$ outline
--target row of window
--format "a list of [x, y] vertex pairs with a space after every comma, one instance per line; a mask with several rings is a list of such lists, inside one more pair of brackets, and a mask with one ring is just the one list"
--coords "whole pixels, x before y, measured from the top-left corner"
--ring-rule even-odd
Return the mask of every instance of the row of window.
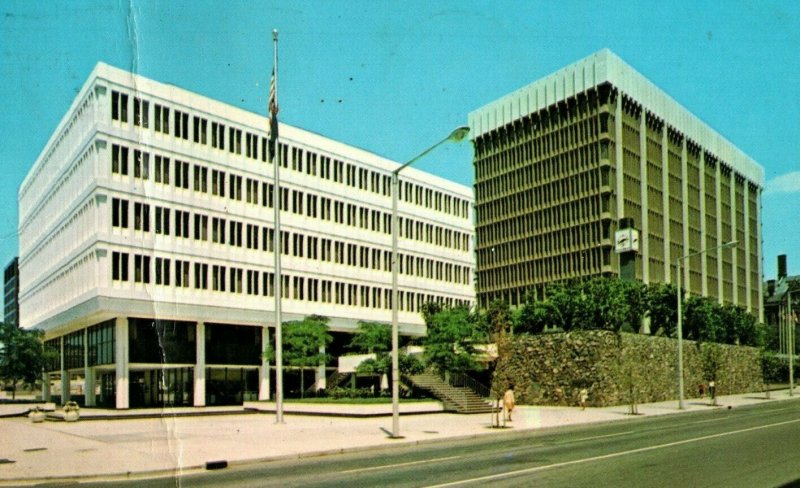
[[[123, 253], [114, 251], [112, 255], [112, 279], [117, 282], [130, 282], [206, 290], [252, 295], [275, 297], [275, 275], [271, 272], [195, 262], [136, 254]], [[281, 294], [283, 298], [307, 301], [374, 308], [391, 308], [391, 289], [297, 276], [282, 275]], [[417, 292], [400, 291], [398, 305], [401, 311], [418, 312], [422, 304], [431, 301], [445, 302], [451, 305], [467, 303], [465, 301]], [[128, 273], [133, 261], [133, 277]]]
[[[274, 203], [274, 184], [211, 169], [209, 186], [209, 169], [200, 165], [154, 155], [154, 182], [166, 185], [170, 183], [170, 167], [172, 167], [172, 181], [177, 188], [190, 189], [190, 168], [194, 192], [206, 193], [225, 198], [227, 188], [229, 198], [255, 205], [272, 208]], [[287, 188], [281, 188], [281, 209], [300, 215], [334, 222], [386, 234], [391, 234], [391, 213], [368, 208], [326, 197]], [[469, 234], [409, 219], [400, 218], [400, 237], [463, 251], [469, 251]], [[112, 173], [128, 175], [128, 147], [113, 144], [112, 149]], [[150, 154], [134, 149], [134, 178], [150, 179]], [[127, 202], [122, 213], [113, 226], [127, 227]], [[118, 210], [115, 206], [115, 219]], [[138, 227], [137, 230], [150, 230]]]
[[[227, 151], [232, 154], [242, 155], [244, 142], [244, 156], [254, 160], [271, 161], [268, 138], [217, 122], [195, 115], [190, 118], [188, 113], [175, 109], [172, 113], [172, 125], [170, 125], [170, 107], [154, 103], [153, 130], [169, 135], [171, 126], [173, 136], [187, 141], [191, 140], [195, 143]], [[296, 147], [290, 147], [279, 143], [277, 156], [281, 166], [303, 173], [344, 184], [351, 187], [385, 196], [391, 196], [391, 176], [372, 170]], [[399, 198], [407, 202], [463, 218], [469, 218], [469, 201], [409, 182], [404, 182], [400, 187]], [[129, 123], [128, 111], [129, 97], [126, 93], [113, 90], [111, 100], [111, 119], [123, 123]], [[146, 129], [150, 128], [150, 101], [137, 97], [133, 97], [133, 126]]]
[[[177, 237], [205, 241], [265, 252], [274, 252], [275, 237], [273, 228], [198, 214], [157, 206], [152, 213], [149, 204], [134, 202], [134, 230], [164, 235], [172, 233]], [[391, 252], [336, 240], [283, 231], [281, 254], [376, 270], [391, 271]], [[400, 253], [399, 258], [400, 273], [455, 283], [469, 284], [470, 267]], [[129, 201], [113, 197], [112, 202], [112, 227], [128, 228]], [[193, 220], [193, 224], [191, 233], [190, 224]]]

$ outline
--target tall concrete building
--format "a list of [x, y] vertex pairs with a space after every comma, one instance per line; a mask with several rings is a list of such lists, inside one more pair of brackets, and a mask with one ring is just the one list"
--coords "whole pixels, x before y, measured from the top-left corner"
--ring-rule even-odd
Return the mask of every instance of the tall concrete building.
[[[130, 406], [230, 404], [270, 396], [270, 365], [261, 353], [274, 337], [274, 250], [282, 249], [282, 319], [295, 321], [313, 313], [328, 317], [340, 351], [359, 320], [391, 322], [391, 173], [398, 165], [394, 161], [283, 123], [277, 150], [281, 173], [280, 197], [276, 194], [268, 152], [268, 118], [165, 84], [99, 63], [91, 74], [23, 182], [19, 191], [19, 302], [22, 327], [44, 329], [46, 346], [57, 354], [47, 369], [45, 385], [60, 384], [66, 402], [72, 379], [84, 380], [85, 389], [76, 400], [125, 408]], [[402, 335], [419, 335], [425, 332], [419, 306], [432, 300], [451, 305], [474, 303], [472, 189], [411, 168], [402, 174], [400, 193], [400, 232], [399, 322]], [[273, 214], [276, 203], [281, 209], [281, 236], [275, 236]]]
[[688, 292], [716, 298], [721, 302], [739, 305], [762, 316], [761, 197], [764, 177], [763, 168], [607, 49], [603, 50], [472, 112], [468, 118], [474, 143], [477, 256], [477, 294], [480, 305], [501, 298], [515, 306], [530, 292], [542, 296], [546, 283], [597, 276], [619, 276], [620, 266], [613, 239], [621, 219], [631, 220], [640, 233], [639, 251], [634, 263], [635, 278], [645, 283], [676, 283], [676, 258], [737, 240], [735, 249], [712, 250], [687, 260], [682, 280]]

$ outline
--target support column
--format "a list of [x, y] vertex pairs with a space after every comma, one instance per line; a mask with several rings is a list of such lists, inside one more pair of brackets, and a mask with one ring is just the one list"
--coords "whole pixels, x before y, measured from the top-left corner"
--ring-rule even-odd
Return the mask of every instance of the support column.
[[[700, 198], [699, 202], [700, 210], [700, 249], [707, 249], [706, 208], [705, 168], [706, 160], [705, 151], [701, 149], [699, 163], [699, 176]], [[707, 269], [707, 261], [708, 253], [701, 253], [701, 291], [703, 297], [708, 297]], [[719, 255], [720, 251], [718, 250], [714, 252]]]
[[761, 230], [762, 223], [761, 218], [761, 203], [762, 189], [758, 187], [756, 189], [756, 222], [757, 228], [756, 237], [757, 241], [756, 245], [757, 249], [758, 277], [757, 283], [758, 289], [758, 319], [760, 323], [764, 323], [764, 310], [763, 279], [763, 254]]
[[[731, 219], [731, 235], [730, 240], [736, 240], [738, 221], [737, 223], [736, 210], [736, 184], [735, 171], [731, 170], [730, 175], [730, 193]], [[732, 289], [732, 295], [731, 300], [734, 305], [739, 305], [738, 288], [738, 254], [736, 251], [741, 242], [738, 245], [730, 250], [731, 254]]]
[[88, 350], [89, 352], [88, 337], [88, 327], [84, 331], [84, 336], [83, 340], [84, 346], [84, 401], [86, 406], [96, 406], [95, 389], [95, 373], [94, 368], [90, 367], [89, 362], [89, 357]]
[[42, 400], [45, 402], [51, 402], [50, 374], [48, 372], [44, 372], [42, 378]]
[[115, 321], [115, 361], [116, 383], [116, 403], [115, 407], [118, 409], [129, 409], [129, 325], [127, 317], [117, 317]]
[[623, 94], [617, 90], [615, 110], [615, 164], [616, 186], [615, 192], [616, 196], [616, 210], [617, 214], [615, 219], [618, 223], [620, 218], [625, 217], [624, 212], [624, 175], [623, 152], [623, 140], [622, 107], [622, 100]]
[[[270, 378], [270, 364], [269, 359], [262, 354], [261, 364], [258, 369], [259, 373], [259, 382], [258, 399], [262, 401], [270, 400], [271, 391]], [[268, 326], [264, 325], [262, 328], [262, 350], [266, 348], [270, 343], [270, 334]]]
[[647, 151], [647, 135], [646, 110], [642, 108], [640, 116], [639, 130], [640, 134], [639, 138], [640, 154], [640, 190], [641, 212], [641, 221], [639, 227], [641, 230], [639, 242], [642, 266], [642, 280], [644, 284], [649, 284], [649, 263], [650, 259], [649, 246], [649, 221], [648, 178]]
[[[682, 237], [683, 249], [680, 256], [685, 256], [691, 253], [689, 235], [689, 231], [688, 180], [688, 155], [687, 138], [683, 134], [681, 149], [681, 169], [682, 191], [681, 199], [682, 203]], [[683, 274], [682, 279], [685, 291], [690, 293], [691, 289], [690, 273], [691, 261], [686, 259], [682, 268]]]
[[[721, 189], [721, 161], [717, 161], [715, 171], [715, 189], [716, 213], [717, 217], [716, 222], [716, 228], [717, 240], [716, 245], [719, 247], [726, 242], [722, 235], [722, 212]], [[717, 250], [717, 257], [718, 294], [718, 302], [721, 306], [724, 302], [724, 283], [723, 260], [723, 252]]]
[[[319, 364], [315, 372], [315, 378], [316, 390], [326, 389], [326, 366], [324, 361], [320, 364]], [[321, 354], [325, 354], [325, 347], [320, 345], [319, 352]]]
[[[743, 187], [744, 217], [744, 221], [743, 223], [744, 229], [745, 269], [745, 287], [746, 289], [745, 304], [747, 312], [752, 312], [752, 296], [751, 289], [752, 285], [751, 274], [751, 261], [750, 230], [749, 188], [749, 183], [744, 180]], [[737, 251], [734, 247], [733, 252]]]
[[195, 336], [196, 344], [196, 363], [194, 369], [194, 396], [193, 405], [196, 407], [202, 407], [206, 406], [206, 382], [205, 335], [205, 326], [204, 322], [200, 321], [196, 323], [196, 332]]
[[661, 149], [662, 153], [662, 189], [663, 225], [664, 247], [664, 271], [665, 283], [671, 283], [671, 271], [672, 267], [671, 248], [671, 226], [670, 219], [671, 215], [670, 202], [669, 154], [668, 145], [669, 144], [668, 133], [669, 129], [665, 122], [662, 129]]
[[60, 371], [61, 377], [60, 381], [61, 387], [61, 404], [63, 405], [70, 400], [70, 377], [69, 373], [65, 368], [65, 336], [60, 336]]

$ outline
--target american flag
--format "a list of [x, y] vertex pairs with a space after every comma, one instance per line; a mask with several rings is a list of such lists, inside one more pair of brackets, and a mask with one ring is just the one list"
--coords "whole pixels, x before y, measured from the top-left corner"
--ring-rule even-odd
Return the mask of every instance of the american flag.
[[277, 94], [275, 70], [273, 66], [272, 76], [271, 76], [269, 92], [268, 108], [270, 115], [270, 130], [269, 147], [270, 159], [273, 160], [276, 155], [276, 143], [278, 136], [278, 121], [277, 117], [278, 111]]
[[277, 101], [276, 84], [276, 80], [274, 68], [273, 69], [270, 82], [268, 108], [270, 114], [273, 118], [277, 118], [278, 108]]

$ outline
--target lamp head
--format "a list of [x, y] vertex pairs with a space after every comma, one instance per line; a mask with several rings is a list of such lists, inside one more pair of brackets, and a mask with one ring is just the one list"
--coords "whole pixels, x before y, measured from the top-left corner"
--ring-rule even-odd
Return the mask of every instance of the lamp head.
[[457, 128], [448, 136], [447, 140], [454, 142], [459, 142], [466, 138], [470, 130], [468, 126], [462, 126]]
[[721, 248], [722, 249], [727, 249], [735, 247], [738, 243], [738, 240], [733, 240], [722, 245]]

